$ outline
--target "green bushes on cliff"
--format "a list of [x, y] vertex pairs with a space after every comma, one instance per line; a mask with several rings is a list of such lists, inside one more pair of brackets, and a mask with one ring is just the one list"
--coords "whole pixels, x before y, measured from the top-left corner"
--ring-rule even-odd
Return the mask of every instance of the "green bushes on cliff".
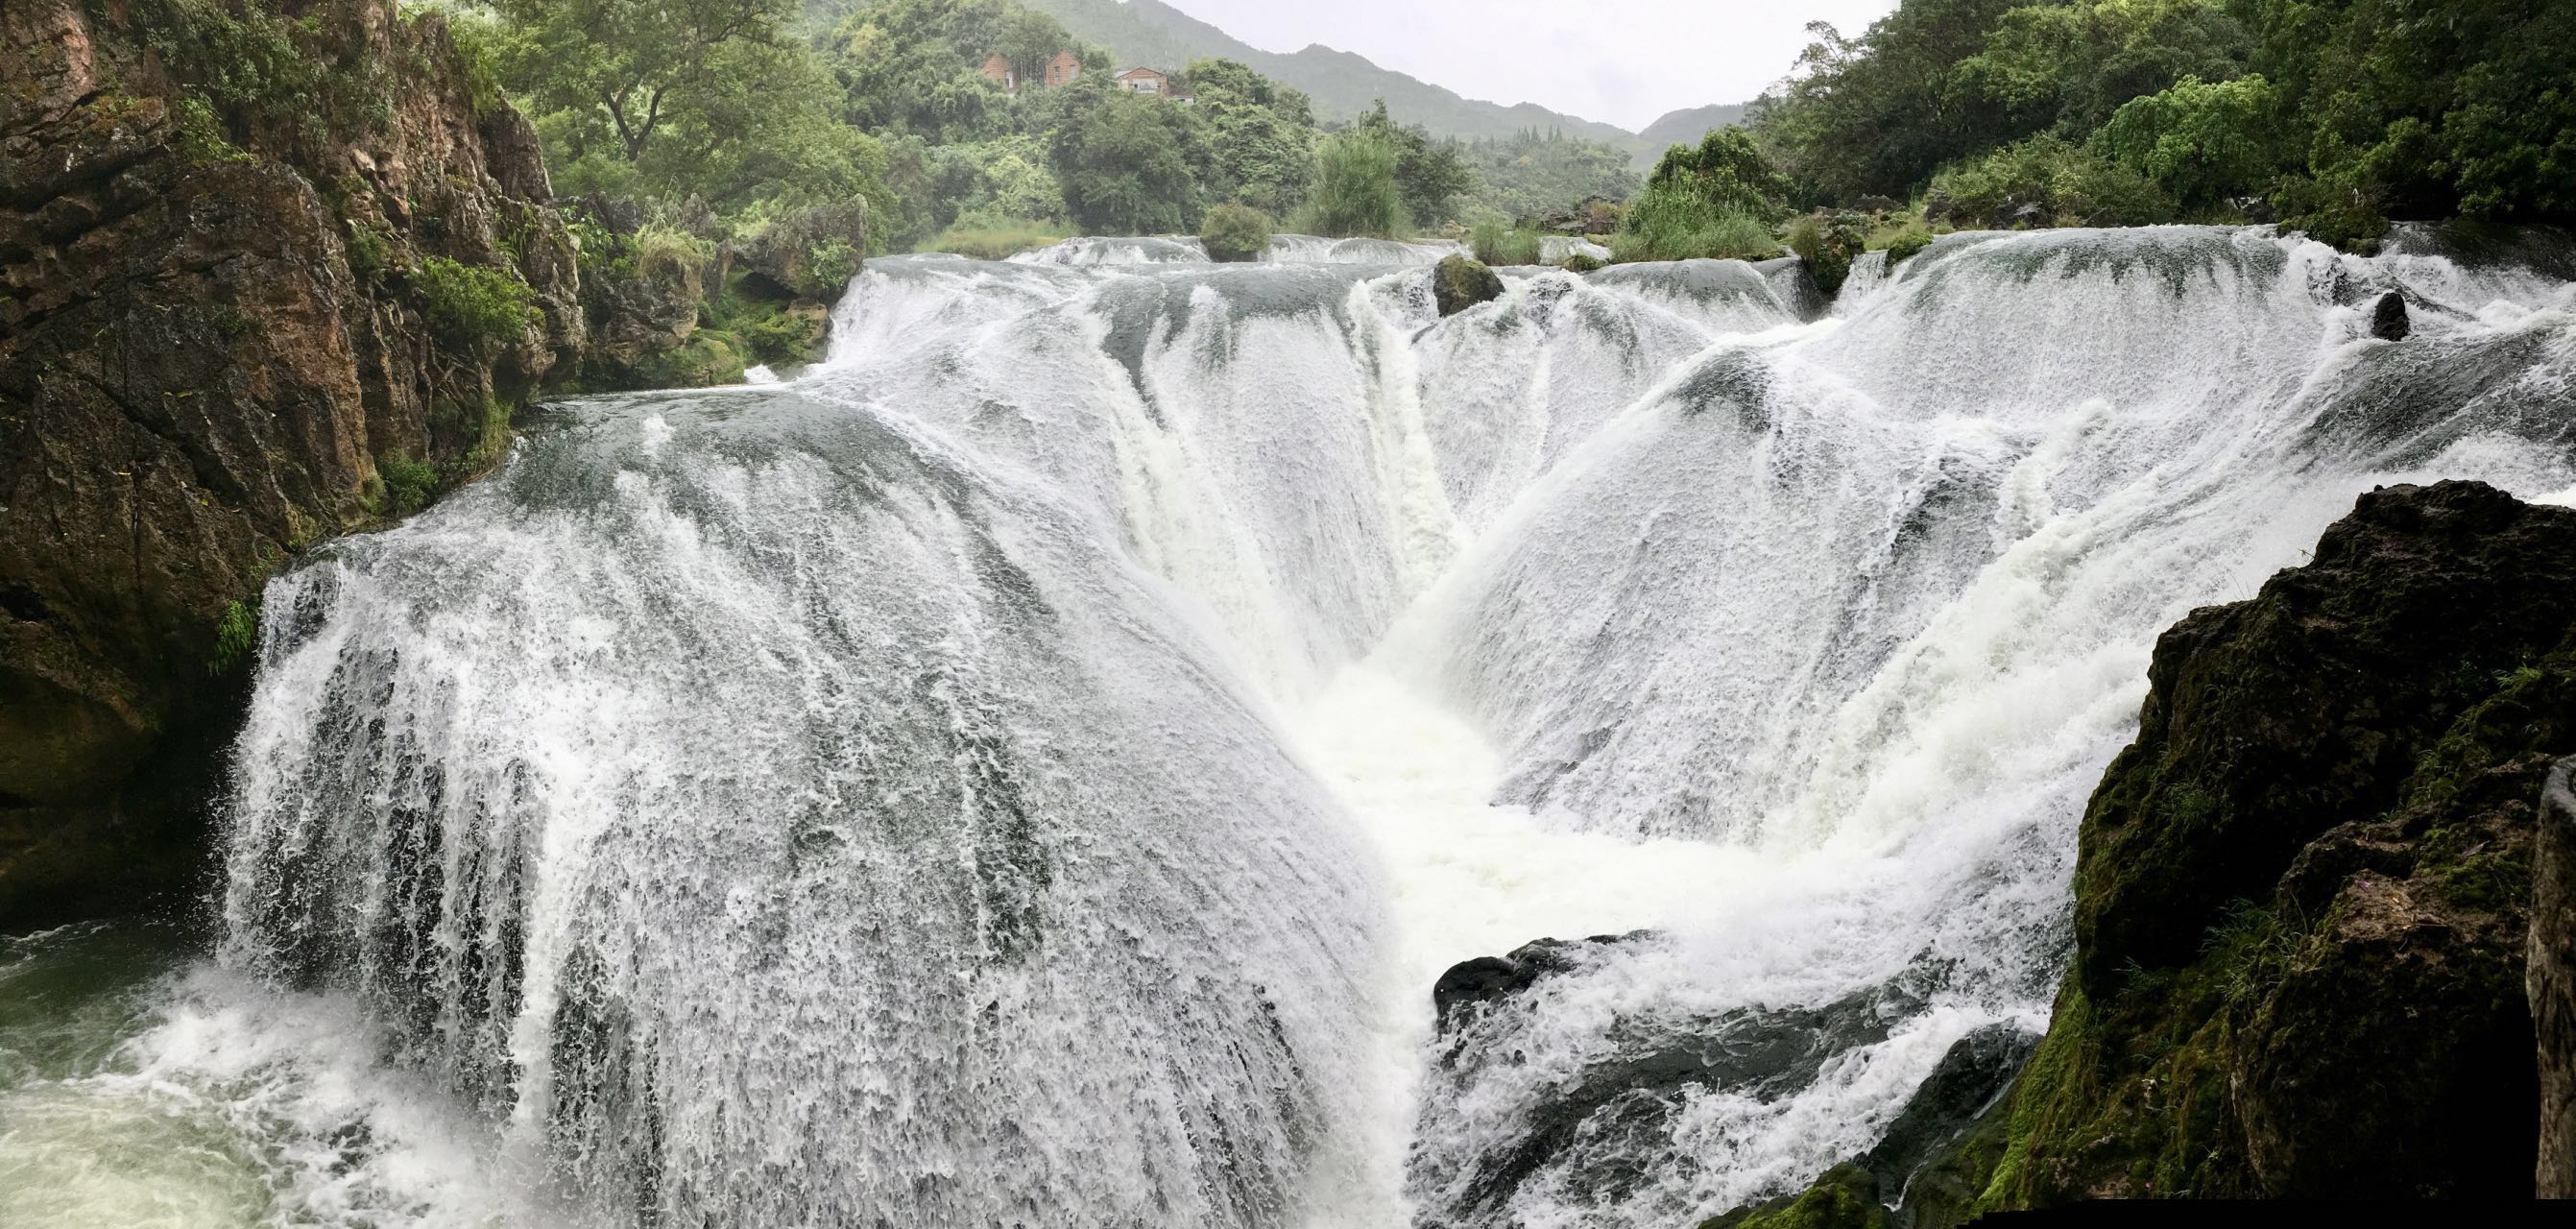
[[488, 351], [516, 343], [542, 322], [530, 287], [511, 270], [466, 264], [438, 255], [424, 260], [411, 274], [409, 283], [426, 323], [446, 342], [470, 351]]
[[1943, 171], [1933, 181], [1927, 202], [1946, 220], [1961, 226], [2002, 229], [2024, 226], [2082, 225], [2103, 226], [2143, 225], [2176, 220], [2175, 202], [2138, 171], [2052, 136], [2041, 135]]

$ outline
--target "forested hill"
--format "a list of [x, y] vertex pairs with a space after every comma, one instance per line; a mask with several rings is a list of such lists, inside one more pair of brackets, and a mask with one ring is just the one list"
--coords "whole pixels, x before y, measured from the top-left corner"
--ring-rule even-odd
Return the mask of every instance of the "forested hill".
[[1696, 144], [1708, 131], [1742, 124], [1747, 111], [1746, 104], [1718, 104], [1673, 111], [1659, 118], [1625, 143], [1640, 169], [1651, 167], [1669, 147], [1678, 144]]
[[[1510, 105], [1467, 99], [1452, 91], [1379, 66], [1361, 55], [1316, 45], [1289, 55], [1261, 50], [1157, 0], [1023, 0], [1030, 7], [1052, 15], [1078, 38], [1108, 47], [1119, 62], [1178, 70], [1196, 58], [1227, 58], [1308, 93], [1320, 120], [1345, 120], [1369, 111], [1380, 98], [1391, 111], [1439, 136], [1503, 139], [1532, 130], [1603, 141], [1628, 149], [1639, 139], [1624, 128], [1562, 114], [1530, 103]], [[1701, 134], [1695, 130], [1674, 140], [1694, 140]], [[1659, 155], [1667, 141], [1654, 147]]]

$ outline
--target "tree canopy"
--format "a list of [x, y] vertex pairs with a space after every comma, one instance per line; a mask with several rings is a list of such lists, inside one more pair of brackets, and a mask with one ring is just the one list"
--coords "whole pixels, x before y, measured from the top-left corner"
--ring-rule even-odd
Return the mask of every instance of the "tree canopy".
[[[1819, 23], [1790, 80], [1757, 103], [1751, 123], [1804, 206], [1922, 192], [1944, 177], [1994, 180], [2012, 167], [2052, 166], [2051, 176], [2160, 219], [2267, 215], [2335, 242], [2366, 243], [2392, 218], [2476, 217], [2519, 222], [2576, 218], [2576, 6], [2553, 0], [1911, 0], [1855, 37]], [[2148, 183], [2153, 199], [2127, 190], [2122, 175]], [[2088, 215], [2049, 204], [2061, 221]]]

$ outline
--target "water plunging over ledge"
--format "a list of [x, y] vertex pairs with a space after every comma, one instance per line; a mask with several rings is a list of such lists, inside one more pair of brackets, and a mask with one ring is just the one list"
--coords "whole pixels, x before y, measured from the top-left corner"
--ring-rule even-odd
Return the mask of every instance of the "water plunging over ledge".
[[[791, 384], [571, 401], [544, 414], [501, 472], [396, 530], [332, 545], [267, 592], [258, 693], [239, 747], [220, 951], [148, 979], [52, 1049], [0, 1018], [11, 1143], [0, 1186], [38, 1191], [63, 1223], [119, 1224], [138, 1199], [197, 1204], [217, 1223], [1218, 1226], [1672, 1225], [1793, 1187], [1870, 1142], [1952, 1042], [1984, 1026], [2042, 1027], [2065, 952], [2066, 887], [2081, 801], [2132, 727], [2154, 636], [2193, 606], [2245, 596], [2376, 483], [2476, 476], [2533, 499], [2575, 495], [2576, 286], [2419, 253], [2362, 260], [2256, 231], [2159, 228], [1948, 237], [1813, 319], [1791, 270], [1718, 262], [1511, 274], [1502, 300], [1439, 320], [1418, 249], [1283, 240], [1265, 265], [1208, 266], [1180, 242], [1085, 240], [1011, 264], [910, 256], [871, 262], [840, 309], [832, 360]], [[1859, 996], [1872, 1014], [1777, 1082], [1602, 1109], [1579, 1136], [1498, 1187], [1498, 1163], [1584, 1070], [1746, 1009], [1814, 1008]], [[1428, 988], [1443, 966], [1538, 938], [1644, 930], [1481, 1024], [1475, 1051], [1435, 1064]], [[88, 928], [13, 943], [0, 976], [31, 986], [133, 938]], [[2368, 340], [2369, 305], [2392, 288], [2415, 304], [2412, 339]]]

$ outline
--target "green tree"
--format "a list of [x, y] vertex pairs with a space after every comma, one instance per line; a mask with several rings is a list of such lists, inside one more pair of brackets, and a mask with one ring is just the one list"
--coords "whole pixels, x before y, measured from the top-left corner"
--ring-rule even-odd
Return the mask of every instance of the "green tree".
[[1432, 139], [1423, 127], [1396, 124], [1382, 99], [1356, 121], [1352, 129], [1383, 142], [1395, 151], [1397, 160], [1394, 174], [1408, 218], [1425, 225], [1448, 217], [1457, 198], [1474, 188], [1475, 180], [1460, 142]]
[[1273, 215], [1284, 214], [1302, 201], [1312, 167], [1315, 134], [1309, 100], [1302, 92], [1279, 84], [1232, 60], [1203, 59], [1192, 62], [1183, 75], [1183, 86], [1194, 95], [1195, 114], [1205, 128], [1207, 159], [1204, 189], [1208, 200], [1238, 202]]
[[2003, 13], [1987, 33], [1981, 50], [1954, 68], [1959, 83], [2004, 111], [2004, 127], [2017, 133], [2051, 130], [2078, 140], [2102, 126], [2127, 101], [2162, 91], [2189, 76], [2216, 83], [2241, 75], [2252, 53], [2251, 36], [2222, 0], [2097, 0], [2068, 4], [2034, 4], [2026, 3]]
[[2258, 74], [2213, 84], [2188, 76], [2168, 90], [2124, 103], [2094, 138], [2095, 147], [2114, 162], [2140, 174], [2173, 195], [2188, 209], [2217, 205], [2226, 197], [2268, 187], [2284, 168], [2285, 151], [2278, 121], [2278, 104], [2270, 83]]
[[1091, 74], [1054, 93], [1064, 96], [1064, 118], [1050, 138], [1049, 161], [1062, 187], [1067, 215], [1090, 234], [1174, 233], [1192, 229], [1200, 213], [1200, 198], [1196, 167], [1205, 157], [1188, 108], [1111, 87], [1101, 74]]
[[713, 96], [728, 89], [727, 72], [739, 64], [734, 52], [785, 48], [797, 7], [795, 0], [495, 0], [493, 6], [513, 28], [504, 50], [505, 81], [516, 94], [544, 111], [586, 113], [612, 131], [626, 161], [640, 162], [661, 133], [700, 114]]
[[1606, 143], [1528, 130], [1507, 139], [1471, 141], [1463, 152], [1477, 183], [1469, 192], [1470, 202], [1511, 220], [1550, 214], [1592, 199], [1624, 202], [1637, 193], [1641, 183], [1625, 150]]
[[1292, 224], [1295, 229], [1330, 237], [1372, 237], [1394, 239], [1405, 237], [1412, 230], [1397, 176], [1401, 151], [1377, 130], [1361, 127], [1324, 139], [1316, 152], [1314, 176], [1306, 204]]
[[1697, 146], [1672, 145], [1659, 160], [1647, 178], [1646, 191], [1691, 198], [1712, 212], [1741, 213], [1772, 221], [1785, 215], [1789, 184], [1744, 130], [1730, 127], [1708, 131]]
[[2387, 218], [2435, 218], [2458, 214], [2503, 221], [2544, 221], [2576, 218], [2576, 7], [2557, 0], [2260, 0], [2258, 67], [2279, 88], [2286, 112], [2307, 128], [2306, 171], [2283, 186], [2283, 221], [2334, 241], [2363, 245], [2375, 238]]
[[2017, 137], [2027, 130], [1956, 70], [1959, 63], [1984, 49], [1987, 32], [2016, 0], [1908, 0], [1857, 37], [1845, 37], [1827, 22], [1808, 25], [1812, 41], [1800, 55], [1787, 85], [1755, 102], [1747, 119], [1780, 168], [1794, 180], [1798, 205], [1845, 202], [1869, 193], [1902, 198], [1925, 182], [1942, 164]]

